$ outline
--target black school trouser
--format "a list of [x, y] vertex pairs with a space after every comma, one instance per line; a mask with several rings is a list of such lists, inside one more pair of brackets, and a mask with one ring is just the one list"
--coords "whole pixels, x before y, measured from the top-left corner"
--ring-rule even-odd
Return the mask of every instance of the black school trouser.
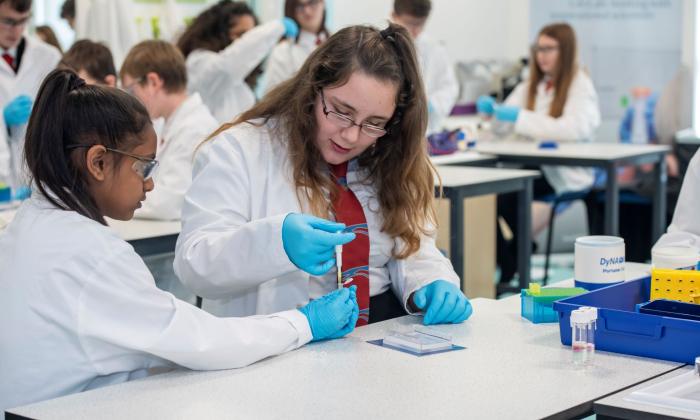
[[406, 315], [407, 313], [399, 300], [390, 288], [382, 294], [370, 297], [370, 305], [369, 322], [370, 324]]

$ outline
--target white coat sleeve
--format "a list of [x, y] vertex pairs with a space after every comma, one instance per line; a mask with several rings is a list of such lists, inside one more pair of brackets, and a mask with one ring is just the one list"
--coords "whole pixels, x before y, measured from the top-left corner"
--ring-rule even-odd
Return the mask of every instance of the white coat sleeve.
[[[393, 289], [396, 295], [401, 297], [405, 308], [408, 313], [412, 313], [408, 305], [408, 300], [413, 293], [428, 284], [438, 280], [445, 280], [454, 284], [461, 290], [461, 283], [450, 261], [437, 248], [434, 235], [422, 235], [420, 249], [407, 258], [400, 260], [393, 258], [388, 263]], [[397, 247], [401, 242], [397, 239]]]
[[692, 159], [686, 172], [677, 203], [672, 221], [668, 228], [666, 233], [662, 235], [654, 246], [683, 245], [689, 245], [700, 249], [700, 217], [698, 217], [698, 209], [700, 209], [700, 153], [696, 152]]
[[10, 185], [11, 181], [10, 179], [11, 175], [11, 171], [10, 167], [11, 163], [10, 158], [10, 147], [8, 142], [7, 129], [4, 122], [4, 118], [0, 117], [0, 182]]
[[191, 182], [192, 172], [192, 162], [196, 145], [204, 139], [201, 130], [193, 129], [177, 133], [177, 138], [173, 138], [168, 151], [168, 159], [160, 161], [160, 166], [154, 176], [154, 189], [148, 193], [142, 207], [136, 211], [134, 217], [147, 219], [170, 220], [177, 220], [181, 218], [181, 212], [185, 194]]
[[287, 80], [299, 69], [293, 68], [289, 52], [290, 45], [288, 40], [286, 40], [276, 46], [272, 51], [267, 61], [267, 65], [265, 75], [265, 79], [264, 94], [266, 94], [271, 90], [282, 82]]
[[440, 119], [447, 117], [450, 113], [456, 102], [459, 94], [459, 86], [453, 65], [450, 60], [446, 50], [442, 45], [436, 44], [433, 47], [434, 50], [430, 52], [431, 61], [428, 67], [430, 82], [428, 82], [429, 90], [427, 93], [428, 99], [434, 111]]
[[542, 140], [551, 140], [565, 142], [575, 142], [593, 137], [594, 131], [600, 124], [601, 118], [596, 91], [590, 78], [581, 73], [573, 81], [561, 116], [556, 118], [548, 115], [525, 109], [521, 109], [515, 125], [515, 133]]
[[312, 336], [306, 317], [297, 309], [268, 315], [240, 318], [218, 318], [187, 303], [178, 300], [172, 295], [157, 288], [148, 270], [139, 257], [129, 248], [107, 259], [98, 268], [80, 295], [78, 313], [78, 332], [81, 346], [100, 375], [125, 370], [124, 363], [136, 364], [127, 368], [133, 370], [154, 365], [154, 361], [137, 355], [152, 355], [191, 369], [208, 370], [236, 368], [245, 366], [267, 357], [295, 349], [310, 341]]
[[289, 259], [283, 247], [282, 238], [282, 226], [287, 213], [254, 220], [251, 213], [251, 194], [249, 177], [255, 175], [249, 167], [257, 162], [247, 162], [238, 143], [227, 138], [231, 134], [225, 133], [206, 144], [196, 153], [191, 187], [186, 194], [182, 214], [182, 230], [177, 242], [174, 265], [175, 271], [181, 281], [200, 296], [213, 299], [231, 296], [258, 286], [266, 281], [298, 270]]
[[205, 85], [221, 77], [230, 78], [243, 81], [251, 71], [261, 63], [282, 36], [285, 30], [281, 21], [272, 21], [254, 28], [247, 32], [240, 38], [233, 42], [229, 46], [217, 53], [200, 54], [192, 66], [196, 67], [196, 71], [188, 71], [191, 86], [200, 86]]
[[512, 106], [516, 106], [522, 108], [526, 106], [527, 91], [528, 87], [528, 82], [520, 82], [505, 100], [504, 105]]

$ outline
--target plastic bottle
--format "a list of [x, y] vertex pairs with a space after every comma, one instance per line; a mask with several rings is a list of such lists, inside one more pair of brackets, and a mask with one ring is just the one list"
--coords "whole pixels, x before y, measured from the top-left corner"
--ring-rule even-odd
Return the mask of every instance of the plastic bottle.
[[649, 88], [643, 87], [637, 87], [632, 90], [632, 94], [634, 98], [633, 105], [633, 114], [630, 141], [633, 144], [649, 144], [649, 138], [645, 113], [647, 100], [650, 94]]
[[595, 334], [597, 315], [597, 309], [592, 307], [582, 307], [571, 312], [570, 319], [570, 323], [572, 330], [571, 340], [572, 350], [572, 360], [575, 367], [584, 367], [591, 364], [595, 353]]

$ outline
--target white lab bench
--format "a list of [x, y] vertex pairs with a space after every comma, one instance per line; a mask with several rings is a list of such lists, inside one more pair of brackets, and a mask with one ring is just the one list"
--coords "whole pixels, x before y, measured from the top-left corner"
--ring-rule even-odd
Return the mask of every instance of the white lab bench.
[[[693, 371], [693, 367], [687, 366], [678, 370], [667, 373], [628, 389], [619, 392], [597, 401], [594, 404], [594, 410], [598, 420], [606, 420], [610, 419], [649, 420], [692, 419], [699, 419], [698, 413], [655, 405], [626, 400], [627, 397], [634, 392], [648, 387], [651, 385], [666, 381], [674, 377]], [[696, 379], [699, 384], [700, 379]]]
[[478, 152], [497, 156], [499, 162], [529, 165], [552, 165], [581, 166], [602, 168], [606, 174], [605, 197], [605, 234], [618, 236], [619, 226], [619, 186], [617, 178], [617, 168], [627, 165], [640, 165], [649, 163], [654, 165], [655, 188], [652, 203], [652, 242], [659, 238], [665, 229], [666, 205], [666, 167], [665, 156], [671, 149], [666, 145], [643, 145], [600, 143], [559, 143], [556, 149], [542, 149], [537, 142], [508, 141], [479, 142], [474, 149]]
[[[138, 219], [133, 219], [129, 221], [120, 221], [111, 219], [107, 219], [109, 226], [123, 239], [131, 244], [139, 255], [143, 257], [153, 255], [174, 252], [176, 241], [181, 229], [181, 225], [180, 221], [169, 221]], [[0, 212], [0, 231], [12, 220], [17, 210], [5, 210]]]
[[533, 324], [520, 317], [519, 297], [512, 297], [504, 300], [474, 299], [474, 315], [464, 324], [435, 326], [440, 330], [451, 333], [456, 344], [467, 346], [465, 350], [419, 357], [368, 344], [366, 340], [383, 338], [393, 328], [410, 328], [419, 318], [408, 316], [359, 328], [346, 338], [311, 344], [290, 353], [271, 358], [242, 369], [210, 372], [175, 371], [143, 379], [8, 410], [7, 419], [21, 418], [60, 419], [148, 419], [157, 418], [180, 419], [200, 418], [213, 419], [318, 419], [399, 418], [403, 419], [454, 418], [500, 419], [505, 418], [569, 418], [592, 412], [593, 402], [610, 394], [679, 368], [683, 364], [605, 352], [596, 352], [593, 366], [582, 370], [572, 368], [570, 349], [560, 344], [558, 324]]

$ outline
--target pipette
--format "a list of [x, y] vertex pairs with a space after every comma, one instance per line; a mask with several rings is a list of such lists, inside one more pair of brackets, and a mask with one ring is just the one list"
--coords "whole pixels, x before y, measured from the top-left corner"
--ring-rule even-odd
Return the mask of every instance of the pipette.
[[337, 286], [338, 290], [343, 288], [342, 277], [342, 245], [336, 245], [335, 248], [336, 259], [337, 273]]

